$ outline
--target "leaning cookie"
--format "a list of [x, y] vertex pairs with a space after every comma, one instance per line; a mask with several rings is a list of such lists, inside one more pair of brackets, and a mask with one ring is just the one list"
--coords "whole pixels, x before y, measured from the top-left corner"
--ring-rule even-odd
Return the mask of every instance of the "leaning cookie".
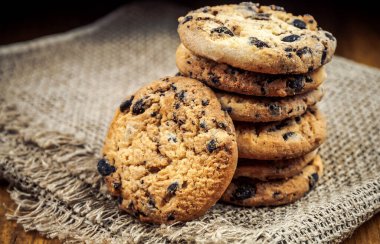
[[289, 97], [279, 98], [271, 98], [255, 97], [224, 92], [215, 90], [215, 92], [223, 108], [228, 111], [231, 117], [235, 121], [241, 121], [257, 123], [258, 122], [264, 122], [279, 121], [304, 114], [309, 106], [314, 105], [322, 99], [323, 95], [322, 87], [307, 93]]
[[142, 221], [156, 223], [167, 223], [192, 220], [204, 214], [222, 195], [232, 178], [236, 167], [237, 159], [237, 147], [234, 126], [228, 114], [222, 110], [221, 106], [213, 92], [199, 81], [183, 77], [169, 77], [150, 84], [142, 88], [122, 103], [116, 113], [109, 129], [103, 149], [104, 158], [98, 162], [98, 170], [105, 180], [111, 194], [118, 197], [121, 208]]
[[222, 63], [218, 63], [213, 61], [193, 54], [181, 44], [178, 48], [176, 54], [176, 63], [179, 70], [184, 76], [191, 77], [199, 80], [211, 87], [230, 92], [248, 95], [274, 97], [282, 97], [300, 94], [316, 89], [326, 78], [326, 73], [323, 67], [306, 74], [296, 75], [277, 75], [263, 74], [242, 70]]
[[182, 43], [191, 51], [197, 55], [208, 58], [220, 63], [225, 63], [238, 68], [256, 72], [273, 74], [306, 73], [316, 69], [330, 61], [335, 51], [336, 41], [332, 34], [319, 28], [313, 17], [309, 15], [297, 16], [285, 12], [283, 8], [275, 6], [262, 6], [252, 3], [235, 4], [207, 7], [190, 12], [185, 16], [179, 18], [178, 32]]
[[238, 159], [238, 166], [235, 172], [235, 175], [246, 177], [263, 181], [271, 180], [276, 179], [286, 179], [294, 176], [301, 173], [305, 166], [313, 160], [317, 154], [317, 150], [316, 150], [297, 158], [292, 159], [276, 160], [272, 160], [264, 161], [266, 160], [243, 159]]
[[235, 123], [238, 144], [239, 158], [243, 158], [265, 160], [274, 160], [299, 157], [314, 150], [324, 142], [327, 134], [325, 118], [319, 110], [315, 108], [309, 108], [306, 113], [300, 116], [278, 122], [262, 123], [255, 124], [249, 123]]
[[243, 176], [239, 173], [236, 173], [232, 182], [222, 197], [222, 201], [236, 205], [249, 207], [256, 206], [274, 206], [292, 203], [306, 195], [309, 192], [315, 187], [323, 172], [323, 164], [319, 155], [317, 155], [310, 164], [305, 167], [300, 174], [286, 180], [264, 181], [258, 181], [250, 177]]

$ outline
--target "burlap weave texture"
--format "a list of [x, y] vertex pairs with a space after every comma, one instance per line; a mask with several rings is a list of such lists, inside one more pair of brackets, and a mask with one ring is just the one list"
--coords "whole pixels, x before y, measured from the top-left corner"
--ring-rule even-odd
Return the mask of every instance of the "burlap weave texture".
[[195, 242], [238, 242], [289, 243], [305, 241], [318, 243], [325, 242], [337, 242], [348, 236], [356, 228], [380, 209], [380, 81], [380, 71], [337, 57], [327, 67], [328, 79], [324, 86], [326, 94], [320, 106], [328, 117], [329, 139], [322, 147], [320, 153], [326, 165], [325, 173], [317, 189], [301, 200], [288, 206], [269, 208], [243, 208], [217, 204], [203, 218], [183, 224], [168, 226], [143, 225], [126, 215], [118, 212], [115, 201], [103, 194], [95, 166], [106, 130], [114, 111], [125, 97], [143, 85], [157, 78], [176, 73], [174, 53], [179, 42], [176, 31], [177, 18], [188, 10], [169, 4], [147, 2], [127, 5], [92, 25], [66, 33], [29, 42], [0, 47], [0, 175], [15, 184], [10, 193], [20, 208], [11, 217], [23, 224], [26, 229], [36, 229], [49, 236], [71, 241], [150, 242], [177, 241]]

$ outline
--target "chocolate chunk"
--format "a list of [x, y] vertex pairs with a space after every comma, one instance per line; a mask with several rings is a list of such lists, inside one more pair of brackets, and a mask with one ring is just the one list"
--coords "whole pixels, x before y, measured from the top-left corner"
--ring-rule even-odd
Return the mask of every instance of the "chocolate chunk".
[[174, 196], [179, 187], [179, 186], [178, 182], [173, 182], [175, 183], [170, 184], [167, 189], [167, 194], [173, 196]]
[[221, 34], [225, 34], [230, 36], [234, 36], [234, 33], [226, 27], [224, 26], [220, 26], [222, 27], [218, 27], [211, 30], [211, 33], [215, 33], [214, 32]]
[[298, 35], [292, 34], [294, 35], [290, 35], [285, 37], [281, 39], [283, 42], [292, 42], [296, 41], [300, 39], [300, 36]]
[[207, 122], [204, 121], [200, 122], [200, 127], [204, 129], [208, 128], [207, 127], [206, 123]]
[[310, 177], [309, 175], [309, 187], [310, 191], [312, 188], [313, 190], [315, 186], [319, 179], [319, 175], [317, 173], [313, 173]]
[[327, 32], [325, 32], [325, 36], [329, 39], [334, 41], [335, 39], [335, 37], [331, 34]]
[[296, 27], [300, 29], [306, 29], [306, 23], [303, 21], [299, 19], [295, 19], [292, 24]]
[[255, 196], [256, 192], [256, 187], [254, 183], [250, 178], [244, 177], [240, 177], [233, 181], [233, 182], [236, 186], [237, 187], [233, 193], [232, 194], [232, 200], [238, 200], [236, 201], [247, 199], [252, 197]]
[[181, 101], [183, 102], [185, 97], [185, 93], [187, 93], [183, 90], [182, 90], [178, 93], [176, 93], [176, 97]]
[[210, 100], [206, 99], [201, 101], [202, 105], [202, 106], [206, 106], [209, 105], [209, 101]]
[[321, 64], [322, 66], [325, 62], [327, 55], [327, 47], [325, 46], [323, 51], [322, 52], [321, 60]]
[[125, 112], [129, 112], [130, 107], [132, 104], [132, 102], [134, 98], [134, 96], [131, 96], [130, 99], [127, 100], [122, 103], [121, 104], [119, 108], [121, 110], [119, 111], [123, 113]]
[[159, 167], [154, 167], [156, 166], [150, 167], [148, 165], [147, 169], [150, 173], [155, 174], [153, 173], [157, 173], [161, 170], [160, 169]]
[[302, 55], [307, 54], [305, 53], [310, 53], [313, 51], [308, 47], [304, 47], [296, 51], [297, 56], [302, 57]]
[[268, 108], [272, 116], [275, 116], [280, 114], [280, 109], [281, 109], [279, 105], [274, 103], [270, 103], [272, 104], [269, 104]]
[[122, 204], [123, 199], [122, 196], [119, 195], [117, 198], [117, 201], [119, 205]]
[[215, 139], [210, 140], [207, 144], [207, 148], [208, 152], [209, 152], [211, 153], [217, 149], [217, 144]]
[[113, 187], [115, 190], [119, 190], [121, 187], [121, 183], [119, 182], [113, 182]]
[[249, 37], [249, 43], [250, 45], [254, 45], [258, 48], [260, 49], [265, 48], [269, 48], [269, 45], [266, 43], [262, 41], [255, 37]]
[[230, 114], [232, 113], [232, 107], [223, 107], [222, 110]]
[[171, 213], [169, 213], [167, 217], [167, 221], [174, 221], [175, 220], [175, 216], [173, 212]]
[[110, 165], [108, 161], [104, 159], [100, 159], [98, 162], [97, 167], [98, 172], [103, 176], [107, 176], [115, 172], [116, 170], [116, 168], [112, 165]]
[[182, 24], [184, 24], [193, 19], [193, 16], [190, 15], [185, 17], [184, 18], [182, 22]]
[[138, 115], [145, 112], [145, 108], [146, 104], [144, 103], [143, 99], [138, 100], [133, 106], [132, 111], [133, 116], [134, 115]]
[[287, 132], [283, 134], [283, 139], [286, 141], [291, 137], [295, 136], [297, 134], [294, 132]]
[[281, 192], [277, 191], [276, 190], [273, 194], [273, 198], [277, 199], [281, 197]]
[[291, 79], [287, 81], [287, 87], [298, 92], [302, 91], [302, 90], [304, 86], [304, 80], [302, 75], [297, 75], [299, 76], [294, 76], [294, 79]]
[[313, 66], [309, 66], [308, 69], [308, 73], [312, 72], [314, 70]]

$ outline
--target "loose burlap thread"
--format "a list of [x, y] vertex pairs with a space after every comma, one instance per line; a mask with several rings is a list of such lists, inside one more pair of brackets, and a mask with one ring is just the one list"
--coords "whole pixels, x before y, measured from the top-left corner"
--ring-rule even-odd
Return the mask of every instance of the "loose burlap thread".
[[329, 140], [319, 149], [325, 164], [325, 173], [316, 189], [302, 199], [291, 205], [269, 208], [243, 208], [218, 203], [199, 219], [186, 223], [161, 226], [142, 224], [125, 214], [118, 211], [116, 201], [104, 193], [102, 182], [96, 171], [96, 163], [106, 130], [114, 111], [125, 97], [143, 85], [157, 78], [176, 73], [175, 60], [175, 50], [179, 42], [176, 31], [178, 17], [188, 10], [166, 3], [143, 2], [130, 4], [91, 25], [62, 34], [0, 48], [0, 176], [11, 182], [10, 194], [18, 207], [7, 216], [22, 225], [27, 230], [36, 230], [49, 237], [57, 237], [68, 242], [103, 242], [120, 243], [141, 242], [145, 243], [168, 242], [178, 242], [227, 243], [231, 242], [294, 243], [306, 241], [311, 243], [338, 242], [350, 235], [356, 228], [380, 209], [380, 101], [380, 71], [336, 56], [327, 67], [329, 77], [324, 86], [326, 93], [320, 107], [328, 117]]

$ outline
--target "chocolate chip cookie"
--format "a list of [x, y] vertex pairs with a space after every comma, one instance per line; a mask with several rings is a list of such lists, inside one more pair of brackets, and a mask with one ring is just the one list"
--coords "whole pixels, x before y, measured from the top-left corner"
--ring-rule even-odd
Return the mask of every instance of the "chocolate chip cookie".
[[295, 176], [285, 180], [265, 181], [257, 181], [256, 179], [242, 175], [238, 172], [243, 172], [238, 170], [232, 182], [222, 197], [222, 201], [233, 204], [243, 206], [274, 206], [286, 204], [294, 202], [302, 197], [313, 189], [314, 189], [323, 172], [323, 164], [319, 155], [317, 155], [310, 164], [303, 168], [301, 173]]
[[154, 82], [142, 88], [123, 102], [117, 110], [106, 137], [103, 152], [103, 158], [98, 163], [98, 170], [105, 180], [111, 194], [118, 197], [121, 208], [142, 221], [156, 223], [168, 223], [180, 221], [187, 221], [203, 215], [220, 198], [232, 179], [237, 163], [237, 146], [234, 126], [228, 114], [224, 111], [211, 89], [195, 79], [180, 77], [168, 77]]
[[316, 69], [330, 61], [336, 48], [336, 39], [332, 34], [321, 29], [313, 17], [309, 15], [295, 16], [278, 6], [262, 6], [252, 3], [236, 4], [206, 7], [190, 12], [185, 16], [179, 18], [178, 32], [182, 43], [190, 50], [197, 55], [208, 58], [220, 63], [225, 63], [238, 68], [256, 72], [273, 74], [306, 73]]
[[303, 168], [312, 161], [317, 154], [317, 150], [313, 151], [300, 157], [292, 159], [276, 160], [266, 161], [262, 160], [244, 159], [238, 159], [238, 166], [235, 172], [235, 175], [246, 177], [253, 179], [257, 179], [263, 181], [271, 180], [276, 179], [286, 179], [296, 175], [302, 172]]
[[235, 123], [238, 144], [239, 158], [244, 158], [264, 160], [275, 160], [287, 158], [295, 158], [310, 152], [314, 150], [323, 143], [326, 137], [326, 122], [321, 112], [315, 108], [309, 108], [305, 114], [289, 119], [283, 121], [266, 123], [259, 123], [255, 124], [249, 123]]
[[322, 87], [307, 93], [289, 97], [279, 98], [269, 98], [255, 97], [223, 92], [215, 90], [215, 92], [223, 108], [228, 111], [231, 117], [234, 121], [259, 122], [264, 122], [279, 121], [304, 114], [307, 108], [315, 104], [322, 99], [323, 95]]
[[326, 78], [326, 73], [323, 67], [305, 74], [297, 75], [277, 75], [263, 74], [242, 70], [222, 63], [218, 63], [213, 61], [193, 54], [181, 44], [178, 48], [176, 54], [176, 63], [179, 70], [184, 76], [191, 77], [199, 80], [211, 87], [230, 92], [248, 95], [272, 97], [279, 97], [290, 96], [307, 92], [316, 89]]

